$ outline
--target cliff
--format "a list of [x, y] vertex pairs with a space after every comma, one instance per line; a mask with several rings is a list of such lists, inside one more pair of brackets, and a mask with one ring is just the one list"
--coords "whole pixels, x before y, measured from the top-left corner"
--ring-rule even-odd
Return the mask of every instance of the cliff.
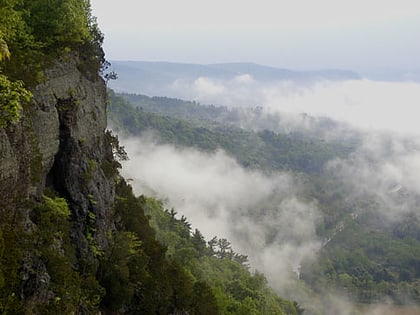
[[[38, 228], [33, 219], [33, 207], [41, 201], [46, 190], [54, 192], [57, 196], [65, 198], [71, 211], [71, 238], [74, 245], [77, 261], [86, 261], [95, 264], [96, 256], [95, 252], [103, 251], [107, 244], [107, 234], [114, 229], [111, 214], [111, 209], [115, 192], [115, 182], [106, 176], [106, 166], [113, 164], [113, 154], [106, 132], [106, 87], [103, 80], [99, 76], [87, 78], [78, 68], [80, 63], [76, 55], [72, 55], [56, 62], [50, 69], [46, 70], [43, 82], [32, 89], [33, 99], [30, 105], [26, 107], [18, 124], [13, 124], [4, 129], [0, 127], [0, 204], [3, 235], [9, 227], [12, 231], [33, 234]], [[48, 288], [50, 279], [45, 262], [40, 254], [28, 248], [21, 253], [20, 266], [17, 271], [18, 295], [27, 304], [45, 303], [54, 295]]]

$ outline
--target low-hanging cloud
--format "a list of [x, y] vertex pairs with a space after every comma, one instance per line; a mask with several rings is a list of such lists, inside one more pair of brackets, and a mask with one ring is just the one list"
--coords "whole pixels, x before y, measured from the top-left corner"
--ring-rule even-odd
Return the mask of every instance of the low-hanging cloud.
[[137, 193], [155, 194], [158, 198], [166, 199], [168, 208], [172, 206], [183, 215], [209, 239], [216, 236], [230, 240], [234, 249], [250, 257], [251, 267], [266, 273], [271, 284], [278, 290], [287, 287], [288, 279], [297, 277], [302, 260], [310, 256], [314, 256], [321, 244], [316, 235], [316, 225], [320, 217], [316, 204], [299, 200], [299, 183], [291, 174], [281, 173], [268, 176], [256, 171], [244, 169], [232, 158], [222, 151], [206, 153], [191, 149], [181, 149], [168, 145], [157, 145], [148, 137], [140, 139], [127, 139], [122, 141], [131, 159], [123, 165], [123, 175], [133, 179], [133, 187]]
[[377, 212], [381, 214], [391, 223], [395, 223], [403, 219], [409, 214], [420, 216], [416, 210], [419, 206], [420, 182], [418, 175], [420, 171], [420, 145], [415, 139], [398, 137], [390, 134], [367, 134], [362, 145], [348, 159], [336, 159], [329, 162], [326, 168], [330, 175], [339, 178], [350, 200], [373, 200], [380, 204], [376, 208]]
[[208, 77], [200, 77], [192, 81], [184, 80], [176, 80], [171, 87], [171, 91], [178, 97], [194, 100], [208, 104], [222, 105], [232, 107], [249, 107], [262, 106], [267, 113], [280, 113], [297, 114], [306, 113], [318, 117], [327, 117], [344, 122], [349, 123], [355, 127], [367, 130], [389, 130], [402, 133], [420, 133], [420, 125], [417, 118], [417, 109], [420, 102], [420, 82], [389, 82], [373, 81], [365, 79], [355, 80], [330, 81], [322, 79], [308, 82], [286, 80], [282, 81], [261, 82], [246, 73], [229, 79], [219, 79]]
[[255, 80], [250, 74], [240, 74], [229, 79], [223, 78], [201, 77], [192, 80], [180, 79], [174, 81], [167, 89], [170, 95], [189, 100], [196, 100], [203, 103], [227, 106], [231, 107], [244, 106], [253, 106], [258, 105], [263, 97], [260, 83]]
[[417, 105], [420, 100], [420, 84], [407, 82], [380, 82], [365, 80], [349, 80], [349, 81], [327, 82], [318, 82], [313, 86], [288, 96], [271, 89], [265, 103], [271, 110], [282, 110], [288, 112], [304, 112], [318, 116], [324, 116], [350, 123], [355, 126], [367, 130], [388, 130], [406, 133], [411, 132], [420, 133], [420, 127], [415, 117]]

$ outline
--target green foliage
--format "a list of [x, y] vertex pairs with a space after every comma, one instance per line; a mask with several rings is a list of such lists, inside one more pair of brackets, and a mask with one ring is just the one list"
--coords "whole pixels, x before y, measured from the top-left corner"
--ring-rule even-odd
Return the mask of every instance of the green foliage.
[[[108, 245], [101, 256], [97, 274], [100, 285], [105, 289], [104, 295], [100, 302], [103, 309], [113, 312], [126, 312], [132, 314], [177, 314], [182, 313], [197, 314], [245, 314], [249, 312], [257, 314], [297, 314], [293, 304], [279, 298], [268, 288], [264, 276], [260, 274], [251, 275], [246, 268], [234, 260], [235, 255], [223, 255], [226, 251], [227, 240], [222, 239], [212, 250], [198, 230], [191, 234], [191, 225], [183, 215], [179, 220], [174, 209], [165, 211], [162, 203], [153, 198], [135, 197], [130, 186], [122, 178], [117, 182], [114, 214], [117, 227], [108, 237]], [[156, 231], [150, 227], [149, 222], [155, 227]], [[165, 244], [158, 242], [156, 238]], [[293, 306], [289, 308], [284, 305]]]
[[81, 59], [86, 75], [90, 73], [97, 74], [101, 67], [106, 64], [101, 46], [103, 38], [99, 31], [95, 20], [91, 16], [90, 4], [88, 0], [41, 0], [37, 1], [27, 0], [3, 0], [0, 6], [0, 127], [4, 127], [19, 120], [22, 105], [30, 100], [32, 95], [24, 86], [34, 86], [41, 81], [44, 68], [49, 66], [53, 60], [66, 55], [72, 51], [77, 52], [83, 52]]
[[[106, 134], [107, 142], [111, 147], [114, 157], [115, 160], [120, 161], [126, 161], [128, 160], [128, 156], [123, 146], [120, 145], [119, 141], [118, 136], [113, 134], [110, 130], [107, 130], [105, 134]], [[117, 166], [121, 167], [120, 165]]]
[[[165, 258], [165, 247], [155, 240], [154, 232], [149, 225], [140, 201], [133, 195], [131, 187], [123, 180], [119, 180], [117, 187], [117, 198], [115, 204], [115, 213], [116, 219], [119, 224], [119, 230], [110, 240], [109, 246], [101, 260], [99, 281], [106, 290], [106, 294], [102, 302], [106, 308], [117, 310], [125, 304], [135, 313], [160, 312], [167, 313], [171, 309], [183, 308], [176, 296], [175, 291], [176, 285], [182, 285], [185, 279], [181, 273], [174, 274], [174, 268]], [[182, 287], [176, 290], [177, 294], [183, 294]]]
[[12, 82], [4, 75], [0, 74], [0, 127], [5, 127], [11, 123], [15, 123], [19, 120], [21, 113], [22, 108], [22, 104], [30, 101], [32, 94], [23, 87], [23, 83], [20, 81]]
[[90, 2], [86, 0], [41, 0], [37, 1], [27, 0], [4, 0], [0, 8], [0, 69], [11, 81], [22, 80], [27, 87], [38, 84], [42, 79], [44, 69], [51, 65], [52, 61], [65, 56], [72, 52], [80, 56], [80, 67], [87, 76], [93, 78], [103, 66], [107, 65], [102, 48], [103, 37], [98, 29], [96, 21], [91, 15]]
[[55, 313], [68, 314], [76, 311], [79, 303], [79, 298], [81, 294], [81, 279], [73, 264], [75, 257], [75, 251], [70, 236], [70, 225], [69, 218], [71, 214], [66, 200], [62, 198], [44, 196], [42, 202], [34, 208], [33, 215], [33, 220], [37, 225], [37, 229], [31, 236], [34, 242], [35, 251], [34, 256], [38, 256], [46, 265], [48, 274], [51, 278], [49, 288], [53, 294], [50, 299], [48, 304], [38, 306], [38, 311], [42, 313]]
[[[151, 130], [156, 131], [162, 143], [170, 143], [177, 146], [192, 147], [211, 152], [221, 148], [234, 157], [244, 166], [266, 170], [292, 170], [311, 174], [322, 172], [326, 162], [335, 157], [346, 157], [353, 149], [351, 145], [338, 143], [330, 143], [317, 139], [307, 139], [297, 135], [278, 134], [268, 130], [255, 132], [211, 120], [187, 119], [178, 115], [171, 117], [170, 99], [162, 98], [155, 98], [149, 99], [143, 96], [137, 96], [143, 100], [145, 98], [150, 102], [149, 107], [135, 107], [122, 96], [109, 91], [110, 104], [109, 109], [110, 124], [118, 131], [135, 137], [145, 131]], [[192, 112], [191, 107], [200, 113], [199, 105], [188, 103], [186, 108]], [[155, 105], [159, 108], [154, 112], [144, 110]], [[165, 106], [159, 104], [162, 100], [166, 101]], [[211, 112], [219, 110], [213, 106]]]
[[15, 41], [25, 32], [25, 23], [22, 17], [24, 11], [19, 8], [21, 1], [19, 0], [2, 0], [0, 8], [0, 38], [2, 57], [0, 61], [10, 58], [10, 53], [8, 43]]
[[168, 256], [186, 269], [195, 278], [194, 289], [191, 305], [197, 314], [299, 314], [293, 303], [279, 298], [268, 286], [265, 278], [261, 273], [250, 274], [246, 265], [247, 257], [234, 252], [229, 241], [223, 238], [219, 239], [215, 237], [207, 243], [203, 236], [197, 228], [192, 234], [191, 227], [184, 215], [177, 219], [177, 213], [174, 209], [164, 210], [162, 202], [152, 198], [143, 197], [139, 197], [146, 212], [150, 217], [150, 222], [156, 231], [157, 238], [168, 246]]
[[120, 162], [128, 160], [128, 156], [125, 151], [124, 147], [119, 144], [118, 136], [112, 134], [111, 130], [107, 130], [105, 133], [106, 142], [110, 145], [110, 149], [108, 158], [102, 161], [100, 166], [103, 172], [108, 179], [117, 181], [119, 177], [119, 170], [122, 166]]
[[91, 39], [91, 35], [89, 29], [90, 8], [89, 1], [83, 0], [42, 0], [34, 1], [24, 0], [24, 6], [29, 13], [25, 18], [25, 22], [31, 30], [35, 41], [39, 42], [49, 49], [68, 49], [80, 44]]

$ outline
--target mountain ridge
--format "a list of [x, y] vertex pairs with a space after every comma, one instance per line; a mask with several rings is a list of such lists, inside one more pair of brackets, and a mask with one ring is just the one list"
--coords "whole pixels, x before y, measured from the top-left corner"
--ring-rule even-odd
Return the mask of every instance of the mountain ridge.
[[361, 79], [360, 75], [350, 70], [330, 69], [307, 71], [300, 71], [261, 65], [255, 63], [245, 62], [231, 63], [199, 64], [181, 63], [162, 61], [153, 62], [147, 61], [125, 61], [111, 60], [112, 68], [118, 75], [118, 80], [110, 82], [109, 86], [118, 92], [127, 92], [144, 94], [154, 96], [174, 96], [174, 84], [180, 80], [192, 83], [201, 78], [208, 78], [227, 81], [234, 80], [246, 75], [248, 76], [246, 80], [261, 82], [291, 81], [304, 82], [311, 82], [321, 80], [330, 80], [334, 81], [345, 80], [354, 80]]
[[346, 75], [352, 78], [360, 78], [361, 76], [356, 72], [348, 69], [330, 68], [325, 68], [314, 70], [297, 70], [288, 68], [265, 65], [253, 62], [232, 62], [210, 63], [188, 63], [182, 62], [160, 61], [130, 60], [110, 60], [113, 66], [120, 65], [129, 66], [138, 69], [146, 68], [150, 69], [154, 67], [162, 68], [163, 67], [179, 69], [185, 68], [204, 69], [202, 70], [213, 69], [239, 74], [265, 70], [265, 71], [280, 72], [287, 74], [312, 74], [335, 73], [339, 73], [343, 75], [343, 78]]

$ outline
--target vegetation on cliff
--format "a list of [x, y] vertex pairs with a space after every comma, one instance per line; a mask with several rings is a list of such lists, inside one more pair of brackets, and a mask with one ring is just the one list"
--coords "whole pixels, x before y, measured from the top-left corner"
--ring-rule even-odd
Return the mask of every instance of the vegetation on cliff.
[[90, 2], [85, 0], [47, 1], [3, 0], [0, 9], [0, 127], [15, 122], [19, 119], [23, 104], [28, 104], [31, 94], [28, 89], [42, 82], [45, 68], [51, 67], [52, 62], [71, 53], [79, 55], [80, 61], [79, 66], [81, 70], [93, 77], [106, 65], [102, 45], [103, 37], [97, 26], [95, 19], [91, 15]]

